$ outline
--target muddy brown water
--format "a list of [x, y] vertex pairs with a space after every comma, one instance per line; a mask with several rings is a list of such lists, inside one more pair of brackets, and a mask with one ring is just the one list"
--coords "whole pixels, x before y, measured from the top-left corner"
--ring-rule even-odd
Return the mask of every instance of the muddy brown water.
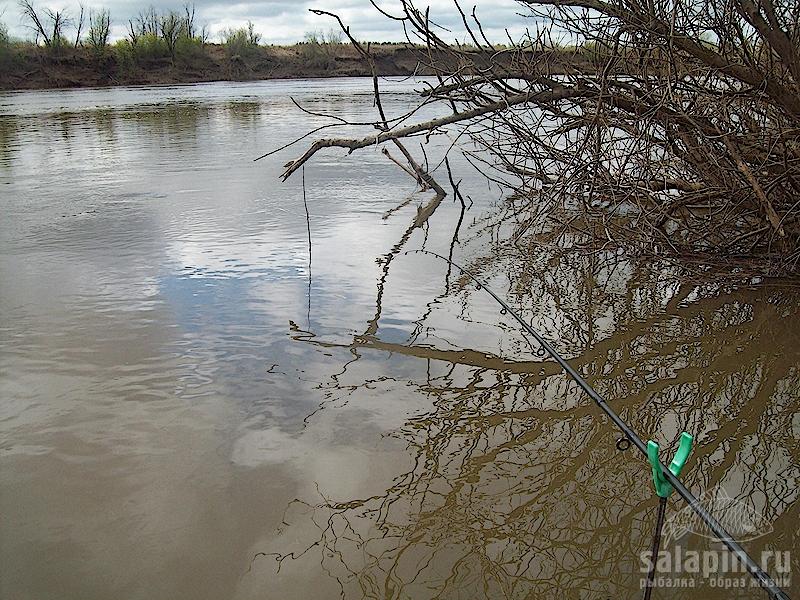
[[[774, 552], [769, 571], [789, 580], [786, 591], [797, 596], [800, 579], [800, 531], [797, 496], [800, 471], [799, 291], [789, 285], [730, 285], [682, 278], [675, 271], [607, 256], [554, 256], [533, 245], [521, 252], [497, 242], [506, 232], [490, 218], [501, 196], [457, 159], [454, 172], [473, 202], [456, 231], [461, 205], [447, 197], [424, 228], [407, 229], [430, 195], [415, 193], [413, 182], [377, 151], [320, 154], [305, 171], [313, 244], [310, 271], [300, 175], [280, 183], [281, 165], [301, 152], [302, 144], [256, 164], [250, 159], [325, 121], [299, 112], [289, 98], [314, 109], [362, 120], [374, 119], [369, 80], [347, 79], [0, 94], [0, 597], [9, 599], [494, 598], [639, 598], [643, 552], [649, 548], [656, 506], [647, 465], [633, 450], [616, 451], [617, 432], [553, 365], [537, 356], [492, 302], [431, 257], [401, 253], [424, 245], [475, 266], [556, 344], [644, 438], [654, 438], [670, 453], [683, 429], [696, 436], [685, 479], [695, 494], [721, 493], [731, 501], [718, 511], [754, 556]], [[747, 578], [716, 566], [708, 574], [665, 571], [653, 598], [761, 598]], [[709, 561], [725, 554], [698, 530], [667, 544], [668, 558], [693, 550]], [[414, 106], [413, 82], [392, 80], [383, 101], [394, 115]], [[681, 524], [681, 502], [671, 499], [668, 515]], [[386, 255], [404, 237], [406, 245], [387, 262]]]

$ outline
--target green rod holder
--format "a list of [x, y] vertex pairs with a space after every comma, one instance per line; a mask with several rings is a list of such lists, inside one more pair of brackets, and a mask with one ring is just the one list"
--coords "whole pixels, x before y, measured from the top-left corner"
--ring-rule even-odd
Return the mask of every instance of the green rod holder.
[[[667, 498], [673, 491], [673, 487], [665, 477], [659, 464], [659, 444], [651, 440], [648, 441], [647, 450], [648, 459], [652, 467], [653, 479], [657, 495], [662, 498]], [[688, 432], [682, 432], [678, 450], [668, 468], [675, 477], [679, 476], [689, 456], [692, 446], [693, 438]]]

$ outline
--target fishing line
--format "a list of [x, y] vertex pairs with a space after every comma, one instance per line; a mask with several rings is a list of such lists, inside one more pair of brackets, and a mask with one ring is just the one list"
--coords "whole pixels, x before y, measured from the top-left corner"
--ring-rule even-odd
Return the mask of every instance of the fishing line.
[[[468, 270], [444, 256], [427, 250], [411, 250], [403, 254], [419, 253], [432, 255], [450, 264], [474, 282], [478, 290], [484, 290], [501, 306], [505, 313], [511, 315], [529, 335], [536, 339], [542, 349], [554, 359], [562, 368], [599, 407], [622, 432], [627, 440], [635, 446], [641, 454], [647, 457], [647, 445], [619, 416], [606, 402], [543, 337], [499, 296]], [[720, 542], [744, 564], [750, 574], [769, 595], [773, 600], [790, 600], [788, 596], [775, 582], [750, 556], [743, 548], [701, 504], [698, 500], [668, 468], [658, 461], [657, 465], [664, 477], [673, 487], [678, 494], [706, 524]], [[621, 446], [618, 439], [617, 447]]]

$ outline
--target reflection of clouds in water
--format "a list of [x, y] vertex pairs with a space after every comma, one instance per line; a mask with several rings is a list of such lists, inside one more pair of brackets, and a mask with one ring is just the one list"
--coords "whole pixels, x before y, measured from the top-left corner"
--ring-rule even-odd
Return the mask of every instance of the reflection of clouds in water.
[[[0, 558], [20, 577], [7, 585], [45, 598], [53, 592], [81, 598], [127, 596], [131, 580], [139, 590], [160, 589], [169, 597], [227, 597], [251, 558], [245, 553], [255, 538], [273, 530], [294, 489], [313, 494], [315, 481], [345, 497], [385, 486], [374, 474], [398, 463], [388, 458], [381, 433], [401, 421], [414, 395], [397, 394], [394, 381], [323, 407], [330, 386], [352, 355], [345, 349], [318, 348], [291, 340], [288, 321], [305, 324], [307, 275], [305, 225], [299, 181], [277, 182], [280, 160], [253, 164], [250, 159], [296, 132], [286, 96], [300, 92], [325, 98], [331, 83], [279, 83], [170, 88], [22, 93], [11, 100], [15, 144], [7, 207], [0, 225], [3, 242], [0, 263], [7, 286], [2, 286], [4, 374], [3, 455], [3, 507], [13, 517], [12, 543], [0, 545]], [[307, 177], [315, 245], [312, 324], [337, 338], [359, 330], [374, 313], [376, 258], [408, 220], [400, 214], [383, 227], [379, 215], [402, 199], [412, 183], [378, 154], [367, 159], [328, 157]], [[234, 95], [256, 96], [264, 109], [243, 128], [227, 104]], [[386, 355], [375, 353], [350, 369], [361, 377], [397, 373]], [[162, 112], [136, 104], [177, 101], [187, 95], [214, 107], [198, 110], [186, 106]], [[356, 89], [369, 90], [369, 81], [336, 82], [343, 98]], [[355, 114], [372, 112], [369, 95], [362, 95], [347, 110]], [[110, 574], [107, 580], [63, 577], [88, 570]], [[64, 111], [71, 114], [51, 119], [35, 116]], [[347, 170], [360, 174], [355, 187]], [[393, 103], [414, 101], [396, 94]], [[385, 408], [386, 397], [402, 401]], [[55, 557], [42, 565], [40, 555]], [[316, 410], [307, 426], [302, 420]]]
[[[496, 597], [502, 590], [517, 589], [520, 596], [564, 594], [578, 586], [601, 594], [625, 597], [639, 588], [627, 565], [649, 544], [648, 487], [649, 475], [639, 462], [611, 452], [615, 431], [604, 425], [595, 408], [546, 363], [538, 373], [516, 376], [494, 370], [433, 363], [427, 373], [408, 374], [408, 381], [428, 402], [410, 409], [404, 424], [390, 426], [405, 443], [416, 466], [407, 474], [399, 467], [392, 485], [365, 504], [352, 497], [333, 497], [331, 503], [306, 497], [316, 508], [293, 515], [305, 546], [286, 535], [280, 552], [299, 552], [313, 544], [311, 562], [319, 560], [350, 596], [392, 584], [403, 598], [433, 593], [446, 597]], [[694, 453], [695, 466], [686, 476], [688, 485], [706, 487], [720, 480], [753, 503], [767, 520], [785, 525], [770, 543], [791, 547], [797, 492], [780, 483], [798, 478], [796, 459], [792, 460], [791, 408], [785, 390], [797, 386], [797, 349], [774, 331], [787, 307], [796, 312], [794, 294], [768, 290], [722, 293], [714, 287], [649, 279], [646, 271], [625, 269], [613, 274], [583, 258], [585, 270], [554, 269], [532, 285], [536, 302], [525, 311], [548, 324], [574, 356], [575, 366], [586, 373], [638, 432], [647, 432], [668, 446], [682, 429], [695, 433], [700, 444]], [[350, 397], [361, 406], [379, 370], [355, 367], [374, 351], [363, 348], [361, 356], [330, 388], [334, 395], [329, 408], [340, 410], [337, 402]], [[779, 359], [768, 350], [778, 339], [782, 348]], [[395, 361], [391, 374], [403, 371]]]
[[267, 279], [297, 276], [303, 271], [307, 271], [307, 257], [304, 265], [301, 255], [295, 258], [294, 253], [290, 251], [282, 253], [265, 244], [260, 244], [254, 240], [233, 242], [227, 237], [220, 240], [207, 239], [203, 240], [186, 240], [174, 241], [169, 244], [169, 252], [176, 265], [176, 276], [191, 278], [218, 279], [235, 278], [240, 279], [263, 278]]
[[297, 468], [297, 463], [310, 453], [309, 445], [297, 435], [288, 433], [276, 428], [268, 428], [266, 429], [248, 429], [234, 442], [231, 454], [231, 460], [239, 466], [252, 467], [268, 464], [294, 464], [294, 468]]
[[[401, 425], [408, 415], [414, 400], [412, 393], [404, 400], [402, 391], [398, 394], [393, 381], [383, 385], [378, 381], [371, 390], [359, 390], [351, 398], [353, 404], [339, 403], [314, 413], [314, 417], [301, 427], [287, 431], [271, 417], [256, 416], [243, 423], [237, 430], [231, 449], [231, 460], [235, 465], [246, 468], [277, 466], [294, 473], [303, 496], [314, 495], [320, 492], [342, 500], [365, 493], [380, 493], [389, 482], [397, 466], [409, 460], [402, 446], [390, 440], [380, 440], [381, 434]], [[376, 370], [390, 370], [389, 366], [365, 359], [369, 370], [377, 380]], [[422, 409], [422, 403], [417, 400], [415, 406]], [[392, 394], [392, 402], [387, 403], [388, 394]], [[382, 388], [382, 393], [376, 393], [376, 388]]]
[[[641, 467], [612, 453], [613, 434], [551, 364], [535, 362], [520, 335], [485, 294], [460, 288], [455, 274], [444, 298], [446, 265], [424, 256], [396, 256], [385, 285], [376, 340], [358, 340], [375, 314], [381, 258], [402, 235], [426, 193], [384, 221], [380, 216], [406, 199], [414, 184], [378, 153], [322, 155], [306, 173], [314, 243], [311, 319], [308, 325], [306, 228], [300, 180], [276, 181], [280, 166], [297, 148], [255, 165], [248, 160], [297, 132], [285, 95], [302, 90], [313, 106], [374, 117], [368, 82], [341, 81], [330, 100], [330, 82], [227, 84], [149, 90], [63, 92], [60, 98], [78, 114], [81, 98], [116, 105], [99, 118], [69, 117], [59, 123], [73, 137], [47, 146], [48, 125], [20, 117], [14, 137], [28, 148], [14, 157], [14, 172], [0, 265], [15, 283], [1, 288], [9, 364], [2, 389], [14, 398], [3, 404], [4, 429], [20, 477], [0, 472], [19, 505], [20, 542], [4, 547], [11, 562], [40, 581], [48, 577], [74, 597], [88, 597], [83, 582], [63, 582], [60, 573], [74, 569], [67, 557], [84, 552], [83, 568], [136, 580], [137, 589], [168, 589], [186, 597], [228, 597], [256, 551], [285, 548], [298, 531], [320, 535], [313, 523], [295, 521], [276, 537], [283, 510], [294, 496], [318, 503], [319, 491], [341, 501], [371, 496], [397, 500], [386, 514], [393, 537], [380, 538], [390, 556], [409, 540], [405, 557], [427, 558], [430, 548], [442, 549], [427, 574], [431, 587], [453, 573], [457, 593], [483, 589], [484, 567], [515, 568], [529, 558], [547, 577], [530, 584], [529, 572], [504, 580], [522, 592], [565, 590], [576, 581], [592, 592], [607, 584], [626, 595], [625, 581], [607, 583], [618, 553], [649, 535]], [[473, 265], [585, 371], [616, 406], [666, 447], [682, 428], [698, 433], [696, 485], [724, 476], [733, 490], [754, 491], [762, 510], [782, 514], [791, 533], [790, 492], [768, 506], [780, 484], [796, 476], [796, 382], [792, 299], [750, 292], [716, 296], [688, 283], [649, 280], [629, 262], [606, 268], [586, 257], [551, 259], [535, 248], [521, 259], [496, 250], [470, 221], [490, 200], [468, 176], [462, 189], [475, 188], [476, 209], [466, 217], [455, 256], [486, 257]], [[459, 206], [449, 198], [406, 245], [448, 253]], [[305, 582], [327, 576], [316, 559], [250, 590], [248, 600], [280, 588], [280, 597], [304, 597]], [[141, 129], [136, 114], [153, 93], [167, 103], [189, 96], [212, 106], [209, 113], [150, 115]], [[12, 111], [47, 111], [46, 94], [30, 93]], [[31, 524], [55, 490], [61, 493], [43, 528]], [[588, 542], [598, 523], [609, 524], [605, 546]], [[462, 553], [470, 575], [453, 571], [449, 559]], [[95, 542], [101, 536], [120, 550], [117, 560]], [[108, 582], [101, 597], [124, 597], [126, 591]], [[238, 114], [230, 99], [259, 98]], [[182, 140], [136, 141], [162, 131]], [[414, 99], [389, 93], [385, 100], [397, 107]], [[197, 577], [226, 582], [212, 592]], [[80, 522], [82, 535], [60, 535]], [[52, 162], [68, 142], [71, 155]], [[589, 554], [586, 569], [573, 559]], [[41, 554], [60, 558], [41, 565]], [[376, 521], [359, 515], [367, 530]]]

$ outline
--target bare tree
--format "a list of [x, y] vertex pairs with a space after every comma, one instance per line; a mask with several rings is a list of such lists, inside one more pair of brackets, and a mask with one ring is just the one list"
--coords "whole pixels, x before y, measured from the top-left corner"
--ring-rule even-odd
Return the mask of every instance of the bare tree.
[[186, 2], [183, 6], [184, 11], [183, 26], [185, 36], [191, 39], [195, 37], [195, 4]]
[[90, 25], [87, 38], [90, 46], [96, 54], [102, 54], [105, 50], [109, 41], [111, 19], [110, 18], [110, 11], [105, 8], [97, 12], [90, 11], [89, 16], [89, 23]]
[[397, 14], [375, 7], [404, 26], [410, 43], [419, 50], [420, 71], [437, 77], [438, 84], [425, 91], [425, 100], [443, 103], [451, 113], [426, 122], [400, 125], [360, 138], [318, 140], [284, 171], [287, 178], [320, 149], [339, 146], [350, 151], [415, 135], [435, 135], [448, 130], [467, 135], [481, 151], [464, 150], [474, 166], [515, 193], [514, 219], [518, 222], [514, 237], [535, 235], [549, 243], [590, 248], [623, 247], [641, 254], [757, 262], [767, 272], [797, 271], [800, 263], [800, 17], [796, 2], [785, 0], [755, 3], [751, 0], [687, 0], [639, 4], [625, 0], [520, 0], [540, 28], [502, 47], [488, 39], [475, 11], [468, 15], [457, 3], [468, 44], [446, 44], [427, 13], [402, 0]]
[[79, 47], [81, 40], [81, 36], [84, 24], [85, 10], [83, 3], [79, 3], [80, 12], [76, 28], [77, 30], [75, 42], [75, 48]]
[[159, 22], [159, 28], [161, 37], [164, 41], [167, 47], [170, 57], [174, 59], [178, 40], [184, 32], [184, 23], [180, 16], [176, 13], [172, 11], [161, 16]]
[[35, 32], [37, 41], [40, 37], [44, 42], [46, 47], [50, 47], [52, 44], [52, 39], [50, 35], [49, 29], [46, 29], [42, 18], [37, 11], [32, 1], [28, 0], [20, 0], [19, 5], [23, 15], [25, 17], [30, 21], [29, 27]]
[[208, 44], [210, 39], [211, 35], [208, 24], [204, 23], [200, 28], [198, 37], [202, 45], [204, 46]]
[[66, 45], [67, 41], [64, 35], [64, 29], [71, 23], [65, 11], [54, 11], [46, 8], [45, 13], [50, 21], [51, 25], [51, 33], [50, 37], [51, 41], [51, 47], [55, 48], [59, 48]]
[[153, 5], [140, 12], [136, 19], [130, 23], [131, 29], [135, 29], [138, 36], [149, 35], [158, 36], [160, 33], [160, 18]]
[[127, 34], [129, 42], [134, 47], [136, 46], [140, 37], [139, 30], [134, 20], [128, 20], [127, 29]]

